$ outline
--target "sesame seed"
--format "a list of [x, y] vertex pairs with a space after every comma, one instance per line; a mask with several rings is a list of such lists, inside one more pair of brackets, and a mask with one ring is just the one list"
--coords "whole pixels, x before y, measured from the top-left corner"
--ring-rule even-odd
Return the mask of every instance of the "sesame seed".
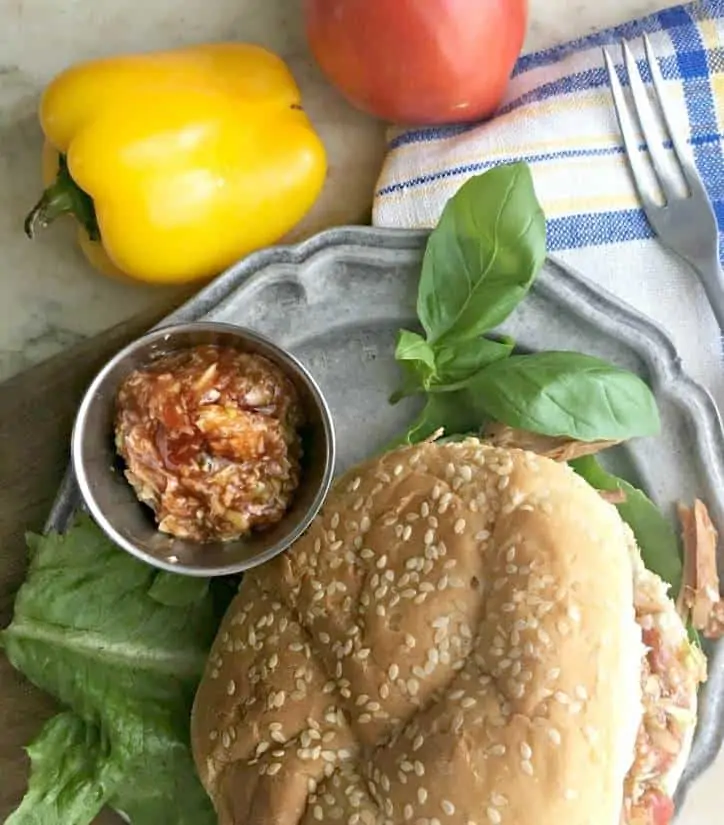
[[561, 735], [557, 729], [553, 728], [547, 728], [547, 734], [552, 743], [558, 746], [561, 742]]
[[419, 683], [417, 679], [412, 678], [407, 681], [407, 688], [410, 694], [413, 696], [417, 695], [419, 688]]
[[405, 820], [411, 820], [414, 814], [414, 810], [412, 805], [408, 803], [404, 808], [403, 813]]
[[599, 737], [599, 733], [597, 729], [590, 725], [586, 725], [583, 730], [586, 737], [593, 745], [598, 741]]
[[466, 697], [461, 701], [461, 706], [466, 709], [470, 708], [476, 705], [476, 699], [472, 697]]
[[489, 754], [495, 756], [501, 756], [505, 755], [506, 751], [505, 745], [501, 744], [496, 744], [491, 747], [488, 751]]
[[453, 530], [455, 534], [460, 535], [464, 532], [466, 525], [466, 521], [462, 518], [456, 520], [454, 524]]
[[280, 771], [282, 766], [280, 762], [276, 762], [269, 765], [266, 772], [268, 776], [272, 776], [276, 774]]
[[455, 805], [451, 801], [444, 799], [441, 803], [441, 807], [443, 811], [446, 815], [450, 816], [454, 815], [455, 811]]
[[579, 623], [581, 620], [581, 612], [579, 608], [575, 605], [571, 605], [568, 609], [567, 614], [570, 620], [575, 623]]
[[523, 741], [520, 746], [520, 751], [521, 755], [524, 760], [530, 760], [532, 757], [532, 750], [529, 744]]
[[502, 817], [500, 813], [495, 807], [489, 806], [486, 810], [486, 814], [489, 821], [495, 825], [499, 825], [502, 821]]
[[324, 815], [323, 809], [320, 805], [316, 805], [313, 810], [313, 814], [315, 819], [319, 821], [323, 821]]
[[420, 787], [417, 791], [417, 796], [420, 804], [425, 804], [428, 797], [428, 792], [425, 787]]
[[389, 666], [388, 670], [388, 674], [389, 678], [393, 681], [397, 679], [399, 675], [399, 666], [394, 663]]
[[422, 762], [417, 759], [414, 764], [414, 768], [415, 774], [419, 777], [425, 776], [425, 770], [424, 766]]
[[508, 804], [508, 798], [500, 793], [494, 792], [491, 795], [491, 800], [493, 804], [497, 807], [502, 807]]
[[227, 694], [230, 696], [234, 695], [234, 694], [236, 690], [236, 685], [234, 680], [233, 679], [228, 682], [227, 687]]
[[424, 742], [424, 738], [422, 735], [418, 734], [415, 738], [412, 745], [412, 750], [415, 751], [419, 750], [423, 746]]
[[574, 692], [577, 698], [585, 701], [588, 697], [588, 693], [584, 685], [576, 685]]
[[534, 772], [532, 764], [529, 760], [524, 759], [521, 763], [521, 768], [526, 775], [532, 776]]

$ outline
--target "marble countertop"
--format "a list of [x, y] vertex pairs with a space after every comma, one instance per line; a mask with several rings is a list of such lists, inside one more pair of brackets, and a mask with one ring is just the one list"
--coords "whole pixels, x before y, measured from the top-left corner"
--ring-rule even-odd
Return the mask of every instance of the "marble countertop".
[[[359, 221], [365, 215], [384, 148], [384, 126], [352, 110], [322, 79], [306, 52], [300, 21], [299, 3], [288, 0], [153, 0], [116, 0], [112, 5], [89, 0], [53, 4], [36, 0], [6, 0], [0, 6], [0, 246], [4, 266], [0, 284], [0, 380], [134, 314], [158, 299], [157, 289], [110, 281], [91, 270], [75, 247], [71, 222], [55, 226], [32, 244], [22, 233], [22, 218], [40, 193], [39, 158], [41, 139], [36, 113], [39, 91], [53, 75], [74, 61], [109, 53], [160, 48], [178, 44], [231, 38], [260, 42], [279, 52], [291, 65], [301, 85], [306, 106], [327, 143], [330, 157], [330, 176], [320, 203], [290, 240], [328, 226]], [[543, 48], [672, 5], [664, 0], [530, 0], [531, 20], [525, 51]], [[717, 804], [724, 779], [724, 755], [692, 790], [679, 821], [680, 825], [707, 825], [721, 818]]]

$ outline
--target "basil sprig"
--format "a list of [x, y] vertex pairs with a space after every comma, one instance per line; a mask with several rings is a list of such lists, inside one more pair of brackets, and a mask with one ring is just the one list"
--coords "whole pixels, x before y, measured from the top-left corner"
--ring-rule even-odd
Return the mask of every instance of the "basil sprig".
[[573, 352], [546, 352], [528, 355], [513, 355], [514, 341], [508, 338], [497, 340], [488, 334], [510, 315], [527, 294], [546, 257], [546, 225], [527, 164], [501, 165], [467, 181], [447, 204], [427, 243], [418, 290], [417, 312], [424, 334], [401, 329], [395, 354], [404, 374], [401, 386], [390, 399], [393, 403], [408, 395], [427, 395], [425, 407], [401, 441], [414, 444], [442, 428], [449, 435], [478, 429], [490, 420], [549, 436], [564, 436], [583, 441], [620, 440], [658, 433], [660, 424], [655, 401], [649, 387], [636, 375], [594, 357]]

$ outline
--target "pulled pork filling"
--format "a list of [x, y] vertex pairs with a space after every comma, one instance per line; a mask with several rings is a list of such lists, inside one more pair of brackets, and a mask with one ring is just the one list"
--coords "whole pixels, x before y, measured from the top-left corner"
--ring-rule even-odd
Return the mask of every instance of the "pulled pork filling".
[[279, 367], [263, 356], [214, 345], [201, 345], [161, 357], [128, 375], [118, 394], [115, 432], [117, 449], [126, 464], [125, 474], [139, 499], [154, 511], [160, 532], [200, 542], [227, 541], [279, 522], [289, 506], [300, 479], [301, 442], [298, 430], [303, 421], [303, 410], [296, 388]]
[[676, 779], [696, 719], [697, 685], [706, 680], [706, 664], [702, 653], [691, 644], [667, 594], [667, 586], [658, 578], [645, 569], [639, 559], [634, 559], [636, 583], [636, 619], [641, 628], [645, 651], [642, 663], [642, 694], [643, 716], [636, 743], [635, 759], [629, 771], [624, 788], [624, 807], [622, 821], [628, 825], [669, 825], [675, 809], [671, 797], [674, 790], [672, 778]]

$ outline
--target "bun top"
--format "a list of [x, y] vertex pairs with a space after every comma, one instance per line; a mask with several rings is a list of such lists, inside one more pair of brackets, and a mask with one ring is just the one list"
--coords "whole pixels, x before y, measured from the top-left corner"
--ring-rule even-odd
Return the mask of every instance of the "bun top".
[[289, 552], [247, 574], [220, 628], [195, 703], [192, 720], [192, 744], [200, 776], [214, 803], [221, 825], [313, 825], [317, 823], [455, 825], [619, 825], [624, 778], [631, 763], [640, 720], [641, 633], [634, 616], [630, 534], [615, 509], [567, 467], [531, 453], [493, 448], [471, 438], [463, 443], [427, 444], [395, 451], [355, 469], [338, 482], [320, 516]]

